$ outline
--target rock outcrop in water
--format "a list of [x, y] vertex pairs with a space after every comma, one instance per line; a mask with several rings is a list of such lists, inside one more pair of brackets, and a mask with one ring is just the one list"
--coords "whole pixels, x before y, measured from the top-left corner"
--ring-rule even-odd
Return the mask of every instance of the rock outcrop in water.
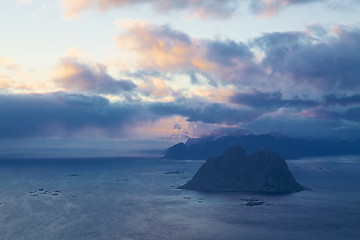
[[279, 193], [289, 193], [301, 191], [303, 188], [294, 178], [289, 169], [284, 159], [277, 154], [266, 150], [259, 150], [249, 157], [241, 146], [236, 146], [230, 148], [220, 156], [212, 158], [208, 158], [191, 180], [179, 188], [186, 189], [204, 191], [241, 191], [256, 192]]

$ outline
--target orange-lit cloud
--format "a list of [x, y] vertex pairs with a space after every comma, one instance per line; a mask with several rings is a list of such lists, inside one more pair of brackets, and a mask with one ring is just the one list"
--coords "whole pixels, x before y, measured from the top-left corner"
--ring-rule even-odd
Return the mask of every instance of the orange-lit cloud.
[[235, 90], [234, 87], [229, 87], [217, 88], [211, 87], [213, 88], [201, 88], [194, 91], [194, 93], [196, 96], [200, 96], [213, 102], [225, 103], [229, 102], [229, 98], [233, 95]]
[[79, 17], [79, 16], [81, 12], [89, 9], [90, 7], [91, 9], [92, 4], [90, 0], [79, 0], [75, 1], [71, 0], [61, 0], [61, 4], [62, 4], [65, 10], [65, 16], [66, 18], [70, 18]]
[[215, 66], [205, 58], [202, 46], [185, 34], [172, 29], [167, 26], [156, 26], [144, 21], [141, 21], [125, 19], [126, 20], [117, 20], [116, 25], [124, 29], [126, 31], [117, 37], [117, 42], [122, 51], [123, 62], [127, 62], [132, 67], [143, 69], [171, 70], [182, 69], [198, 69], [203, 71], [210, 70]]
[[154, 77], [150, 77], [138, 83], [138, 86], [145, 96], [152, 96], [156, 98], [162, 98], [169, 97], [171, 94], [172, 90], [166, 83], [164, 79]]
[[[11, 90], [11, 92], [18, 92], [16, 93], [23, 92], [49, 92], [53, 91], [53, 89], [44, 83], [34, 78], [31, 74], [23, 73], [17, 73], [14, 78], [6, 75], [0, 75], [0, 88], [4, 89]], [[29, 81], [22, 81], [17, 79], [25, 79]]]
[[166, 25], [162, 26], [158, 26], [146, 21], [127, 19], [118, 19], [115, 24], [123, 30], [117, 37], [117, 42], [120, 52], [117, 58], [123, 63], [119, 66], [127, 66], [127, 70], [138, 71], [155, 71], [171, 73], [179, 72], [186, 73], [191, 77], [192, 83], [197, 83], [196, 73], [200, 73], [206, 82], [210, 82], [214, 79], [219, 82], [228, 84], [232, 84], [242, 82], [250, 82], [257, 77], [257, 73], [262, 72], [256, 67], [258, 64], [255, 55], [247, 44], [228, 40], [212, 40], [192, 38], [186, 34], [176, 30]]
[[17, 68], [18, 67], [18, 63], [17, 63], [13, 60], [7, 57], [0, 56], [0, 68], [4, 68], [9, 70], [13, 70]]
[[131, 131], [127, 134], [134, 136], [134, 135], [142, 139], [160, 138], [175, 139], [184, 139], [190, 135], [189, 128], [189, 124], [184, 117], [178, 116], [166, 118], [161, 118], [155, 121], [140, 122], [132, 127], [129, 131]]
[[148, 121], [140, 122], [135, 125], [125, 133], [133, 137], [135, 136], [139, 139], [167, 139], [172, 140], [183, 141], [190, 137], [190, 138], [194, 138], [210, 134], [220, 128], [228, 128], [230, 125], [222, 124], [211, 124], [200, 122], [189, 122], [185, 117], [181, 116], [174, 116], [166, 118], [161, 118], [155, 121]]
[[10, 58], [6, 57], [0, 57], [0, 88], [8, 90], [12, 92], [49, 92], [53, 90], [49, 85], [45, 83], [37, 77], [36, 77], [32, 71], [26, 71], [20, 67], [18, 63]]
[[5, 75], [0, 75], [0, 88], [9, 88], [14, 85], [15, 81], [12, 80], [12, 79]]

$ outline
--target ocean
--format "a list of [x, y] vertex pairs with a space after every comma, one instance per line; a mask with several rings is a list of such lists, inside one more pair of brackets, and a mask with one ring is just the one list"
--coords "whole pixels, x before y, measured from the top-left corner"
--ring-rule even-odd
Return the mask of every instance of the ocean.
[[[148, 239], [202, 239], [206, 240], [247, 239], [302, 240], [337, 239], [360, 240], [360, 156], [332, 156], [330, 157], [312, 157], [287, 161], [290, 169], [297, 181], [310, 189], [301, 192], [283, 195], [268, 195], [238, 192], [218, 193], [208, 193], [176, 189], [192, 177], [204, 161], [185, 161], [144, 158], [92, 158], [6, 159], [0, 160], [0, 240], [115, 240]], [[258, 206], [246, 206], [247, 200], [254, 198], [265, 203]]]

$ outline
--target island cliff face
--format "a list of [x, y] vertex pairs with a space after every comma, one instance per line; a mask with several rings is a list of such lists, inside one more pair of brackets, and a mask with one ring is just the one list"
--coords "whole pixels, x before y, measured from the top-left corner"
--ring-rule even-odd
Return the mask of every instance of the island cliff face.
[[256, 192], [279, 193], [289, 193], [301, 191], [303, 188], [294, 178], [289, 169], [284, 159], [277, 154], [264, 150], [259, 150], [249, 157], [243, 148], [239, 146], [235, 146], [230, 148], [220, 156], [208, 159], [201, 167], [191, 180], [179, 188], [186, 189], [204, 191], [243, 191]]

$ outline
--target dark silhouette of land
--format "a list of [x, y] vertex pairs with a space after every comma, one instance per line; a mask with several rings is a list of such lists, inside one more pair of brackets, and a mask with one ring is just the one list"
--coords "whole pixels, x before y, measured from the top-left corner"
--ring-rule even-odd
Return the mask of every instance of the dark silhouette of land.
[[263, 148], [277, 153], [286, 159], [292, 159], [309, 156], [342, 155], [356, 155], [360, 154], [360, 138], [351, 140], [337, 139], [315, 139], [297, 138], [276, 134], [266, 134], [262, 135], [246, 134], [230, 134], [232, 135], [220, 136], [208, 136], [200, 138], [189, 138], [186, 143], [179, 143], [167, 149], [164, 158], [169, 159], [205, 159], [220, 155], [229, 148], [233, 146], [239, 145], [243, 147], [245, 151], [251, 154], [259, 149]]
[[220, 156], [207, 159], [206, 163], [203, 164], [191, 180], [179, 188], [202, 191], [243, 191], [252, 192], [275, 193], [290, 193], [300, 191], [304, 189], [295, 179], [291, 173], [284, 159], [277, 154], [263, 149], [259, 150], [249, 157], [241, 146], [236, 146], [230, 148]]

